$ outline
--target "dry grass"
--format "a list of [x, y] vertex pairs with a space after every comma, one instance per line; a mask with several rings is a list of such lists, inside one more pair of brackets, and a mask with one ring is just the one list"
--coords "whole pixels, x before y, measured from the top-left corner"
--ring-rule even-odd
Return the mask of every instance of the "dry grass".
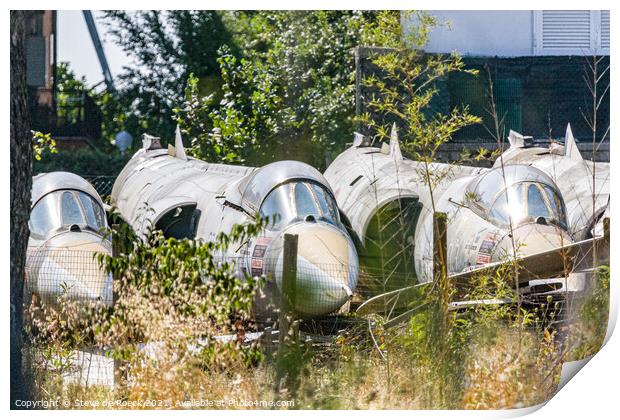
[[[58, 369], [41, 369], [34, 366], [38, 398], [95, 401], [115, 400], [127, 403], [113, 408], [154, 408], [136, 406], [141, 401], [160, 401], [160, 408], [188, 408], [182, 403], [193, 400], [225, 401], [223, 405], [214, 405], [210, 408], [254, 408], [228, 402], [293, 400], [295, 408], [323, 409], [495, 409], [523, 407], [538, 404], [552, 397], [557, 385], [562, 361], [593, 354], [599, 349], [605, 333], [609, 298], [608, 271], [575, 312], [577, 318], [569, 330], [569, 339], [561, 343], [555, 332], [532, 321], [534, 314], [525, 311], [518, 316], [505, 308], [478, 310], [452, 317], [449, 329], [435, 337], [428, 327], [434, 318], [431, 311], [413, 317], [411, 323], [400, 330], [376, 331], [383, 357], [362, 330], [348, 332], [334, 339], [329, 349], [315, 350], [303, 343], [289, 350], [285, 357], [294, 373], [288, 384], [277, 391], [276, 354], [255, 357], [248, 365], [248, 349], [210, 345], [197, 352], [182, 351], [197, 337], [180, 328], [173, 333], [169, 327], [159, 326], [168, 334], [154, 334], [162, 342], [157, 359], [137, 351], [125, 356], [131, 365], [125, 385], [114, 389], [98, 386], [69, 385], [62, 381], [62, 366]], [[50, 359], [68, 352], [71, 346], [38, 342], [39, 348], [48, 349]], [[152, 323], [170, 324], [170, 317], [153, 315], [148, 316], [150, 332], [158, 329]], [[146, 300], [139, 304], [157, 308]], [[175, 318], [175, 326], [184, 320]], [[67, 335], [53, 335], [57, 339]]]
[[[540, 340], [539, 334], [527, 332], [518, 337], [514, 330], [504, 328], [494, 332], [494, 338], [477, 340], [464, 350], [464, 363], [457, 379], [440, 377], [441, 367], [433, 364], [433, 355], [423, 360], [413, 357], [403, 348], [394, 347], [386, 362], [372, 349], [351, 348], [341, 344], [340, 355], [326, 360], [319, 354], [311, 355], [300, 367], [300, 373], [296, 387], [275, 392], [276, 374], [271, 359], [252, 367], [232, 366], [225, 370], [206, 370], [196, 361], [167, 361], [147, 364], [131, 369], [131, 378], [125, 387], [115, 390], [99, 387], [65, 386], [59, 377], [49, 373], [41, 388], [48, 397], [88, 400], [122, 399], [128, 401], [160, 400], [174, 406], [178, 401], [199, 400], [267, 400], [293, 400], [296, 408], [323, 409], [459, 409], [496, 409], [528, 406], [545, 401], [553, 395], [558, 377], [560, 365], [556, 364], [558, 351], [553, 340]], [[234, 405], [227, 405], [220, 408], [242, 408]]]

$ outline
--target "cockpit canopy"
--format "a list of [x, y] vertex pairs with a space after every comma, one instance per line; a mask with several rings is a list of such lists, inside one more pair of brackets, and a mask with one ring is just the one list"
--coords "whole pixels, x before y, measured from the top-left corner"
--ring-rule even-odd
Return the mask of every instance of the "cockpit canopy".
[[307, 180], [297, 180], [280, 185], [271, 191], [267, 196], [260, 207], [259, 213], [261, 217], [269, 217], [270, 227], [277, 229], [296, 221], [325, 221], [334, 224], [340, 224], [338, 209], [335, 201], [330, 192], [323, 186], [313, 181]]
[[73, 173], [59, 171], [36, 175], [33, 179], [32, 192], [31, 196], [33, 205], [30, 216], [29, 224], [31, 235], [45, 237], [51, 232], [62, 228], [67, 230], [75, 225], [82, 229], [88, 229], [98, 232], [101, 228], [106, 227], [106, 218], [101, 200], [97, 192], [91, 184], [83, 178]]
[[296, 180], [309, 181], [314, 182], [320, 185], [329, 186], [328, 182], [319, 171], [307, 164], [297, 161], [279, 161], [267, 165], [254, 171], [239, 183], [239, 192], [242, 198], [242, 206], [250, 211], [257, 211], [266, 198], [276, 186]]
[[503, 227], [513, 224], [513, 227], [526, 222], [552, 223], [566, 229], [567, 225], [565, 206], [561, 194], [552, 179], [541, 171], [533, 167], [525, 165], [507, 165], [502, 169], [501, 167], [490, 170], [474, 180], [467, 188], [467, 200], [472, 211], [494, 224]]
[[106, 221], [104, 209], [98, 201], [90, 195], [82, 191], [74, 190], [58, 190], [50, 193], [44, 196], [36, 203], [31, 212], [29, 226], [31, 234], [36, 236], [45, 237], [51, 232], [65, 227], [68, 231], [74, 224], [82, 229], [89, 229], [98, 233], [101, 228], [106, 227]]

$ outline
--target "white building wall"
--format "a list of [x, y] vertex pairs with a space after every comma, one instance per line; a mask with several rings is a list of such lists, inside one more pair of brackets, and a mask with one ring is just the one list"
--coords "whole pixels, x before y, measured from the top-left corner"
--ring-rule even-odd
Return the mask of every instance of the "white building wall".
[[[500, 56], [504, 57], [519, 56], [528, 56], [533, 54], [533, 24], [532, 11], [484, 11], [470, 10], [452, 11], [448, 10], [438, 11], [427, 11], [437, 18], [439, 22], [450, 22], [451, 28], [443, 27], [435, 28], [431, 33], [425, 51], [433, 53], [449, 53], [455, 50], [466, 56]], [[403, 23], [404, 28], [412, 24], [411, 20], [416, 17], [408, 17]]]
[[[589, 55], [593, 53], [605, 55], [609, 55], [609, 11], [580, 11], [482, 10], [432, 10], [427, 12], [436, 17], [441, 25], [430, 33], [425, 50], [432, 53], [449, 53], [456, 50], [463, 56], [487, 56], [510, 57], [541, 55]], [[406, 30], [409, 25], [415, 24], [415, 15], [403, 18], [403, 26]], [[444, 24], [449, 22], [449, 28]]]

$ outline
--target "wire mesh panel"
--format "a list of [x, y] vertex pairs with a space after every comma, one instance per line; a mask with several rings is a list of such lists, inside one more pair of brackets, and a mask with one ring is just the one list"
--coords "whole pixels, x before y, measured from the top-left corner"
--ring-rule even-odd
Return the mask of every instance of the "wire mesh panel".
[[[416, 284], [417, 280], [412, 271], [399, 271], [392, 269], [389, 274], [390, 282], [386, 285], [383, 267], [360, 266], [356, 264], [312, 263], [301, 257], [297, 257], [293, 290], [288, 292], [294, 298], [291, 307], [298, 316], [304, 319], [320, 320], [325, 327], [325, 318], [354, 312], [357, 307], [367, 299], [387, 291]], [[243, 258], [227, 258], [228, 263], [233, 263], [238, 273], [249, 275], [264, 275], [265, 280], [257, 300], [255, 312], [259, 321], [274, 320], [282, 305], [284, 268], [281, 259], [267, 259], [260, 261], [265, 271], [258, 272], [252, 269], [252, 260], [248, 261]]]
[[63, 248], [30, 248], [27, 253], [25, 295], [28, 299], [34, 293], [44, 303], [53, 305], [57, 304], [60, 297], [81, 301], [101, 302], [107, 305], [112, 305], [112, 279], [99, 264], [96, 258], [96, 252]]
[[[497, 115], [504, 138], [511, 129], [530, 136], [536, 140], [561, 139], [569, 122], [577, 139], [592, 139], [593, 133], [588, 120], [593, 117], [592, 96], [589, 86], [592, 82], [592, 56], [562, 56], [484, 57], [464, 56], [463, 61], [468, 69], [480, 71], [477, 75], [461, 72], [452, 72], [443, 80], [435, 85], [437, 92], [426, 112], [432, 114], [439, 112], [446, 114], [455, 106], [467, 106], [470, 113], [483, 119], [483, 124], [476, 124], [457, 130], [452, 141], [441, 146], [438, 157], [447, 161], [459, 159], [459, 153], [464, 149], [474, 152], [481, 146], [493, 150], [498, 146], [485, 127], [494, 127], [494, 118], [490, 111], [490, 76], [493, 87], [493, 96], [497, 109]], [[370, 77], [377, 77], [387, 83], [392, 83], [372, 61], [387, 50], [371, 47], [358, 47], [356, 65], [356, 112], [358, 116], [368, 113], [378, 122], [386, 125], [396, 122], [401, 127], [406, 127], [406, 122], [397, 120], [391, 115], [386, 116], [369, 105], [377, 88], [363, 82]], [[596, 136], [598, 144], [594, 154], [589, 140], [577, 145], [586, 159], [609, 162], [609, 135], [605, 135], [610, 123], [610, 106], [609, 95], [601, 95], [596, 120]], [[609, 86], [609, 72], [604, 70], [609, 64], [609, 57], [599, 56], [599, 77], [597, 82], [599, 94]], [[359, 123], [357, 130], [371, 137], [376, 133]]]
[[111, 194], [114, 183], [116, 177], [112, 176], [96, 175], [87, 175], [83, 177], [87, 180], [87, 181], [91, 183], [101, 197], [105, 197]]

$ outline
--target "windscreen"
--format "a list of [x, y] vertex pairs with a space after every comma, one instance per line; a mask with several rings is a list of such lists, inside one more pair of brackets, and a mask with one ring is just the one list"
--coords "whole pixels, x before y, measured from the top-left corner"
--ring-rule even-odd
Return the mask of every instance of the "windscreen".
[[86, 217], [87, 225], [97, 230], [98, 230], [106, 226], [105, 213], [99, 202], [89, 195], [83, 192], [77, 192], [78, 196]]
[[543, 183], [531, 182], [522, 182], [509, 187], [498, 195], [490, 209], [488, 214], [491, 221], [500, 225], [508, 225], [510, 222], [514, 226], [524, 222], [540, 220], [542, 217], [545, 222], [559, 225], [565, 228], [567, 227], [565, 211], [562, 200], [557, 192], [551, 187]]
[[279, 186], [270, 192], [262, 204], [259, 212], [262, 217], [269, 217], [271, 227], [277, 229], [296, 221], [311, 220], [311, 219], [327, 221], [335, 224], [339, 223], [339, 217], [337, 207], [331, 194], [322, 186], [311, 182], [291, 182]]
[[59, 216], [57, 201], [58, 202], [58, 193], [53, 193], [45, 196], [35, 205], [31, 212], [29, 222], [29, 228], [31, 233], [40, 236], [44, 236], [49, 232], [60, 227], [62, 223]]
[[31, 233], [40, 236], [45, 236], [50, 232], [64, 226], [77, 225], [81, 227], [87, 227], [97, 232], [106, 226], [105, 212], [97, 200], [85, 193], [80, 191], [57, 191], [44, 196], [34, 207], [31, 212], [29, 223]]

